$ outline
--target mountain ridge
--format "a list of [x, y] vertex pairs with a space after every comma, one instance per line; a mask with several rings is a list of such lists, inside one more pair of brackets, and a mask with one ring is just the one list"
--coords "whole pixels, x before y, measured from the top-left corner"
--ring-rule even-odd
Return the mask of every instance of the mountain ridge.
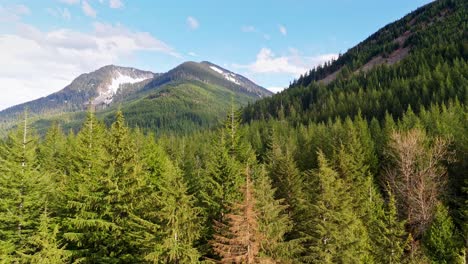
[[[14, 126], [26, 108], [31, 114], [32, 118], [41, 124], [49, 124], [51, 119], [56, 120], [67, 127], [63, 119], [71, 119], [73, 124], [67, 128], [77, 128], [79, 122], [83, 117], [82, 112], [87, 110], [90, 103], [96, 111], [102, 111], [101, 118], [111, 120], [113, 115], [109, 112], [115, 112], [119, 106], [126, 111], [134, 113], [133, 109], [139, 109], [144, 112], [153, 112], [146, 118], [163, 118], [164, 122], [156, 121], [158, 127], [162, 124], [171, 123], [167, 119], [154, 111], [161, 111], [168, 116], [174, 116], [172, 112], [185, 112], [181, 116], [192, 118], [199, 125], [215, 125], [217, 118], [221, 118], [227, 108], [232, 96], [239, 107], [254, 101], [271, 95], [272, 93], [241, 75], [230, 71], [210, 62], [205, 61], [201, 62], [187, 61], [164, 73], [155, 73], [134, 68], [114, 65], [107, 65], [88, 73], [81, 74], [61, 90], [44, 97], [11, 107], [0, 111], [0, 130], [4, 131]], [[197, 102], [208, 102], [219, 113], [211, 113], [215, 110], [209, 109], [209, 105], [203, 106], [193, 105]], [[152, 121], [139, 120], [135, 125], [146, 126]], [[162, 108], [153, 104], [170, 104]], [[208, 96], [210, 100], [204, 100], [200, 95]], [[191, 111], [186, 105], [191, 105], [195, 115]], [[132, 105], [132, 109], [127, 105]]]

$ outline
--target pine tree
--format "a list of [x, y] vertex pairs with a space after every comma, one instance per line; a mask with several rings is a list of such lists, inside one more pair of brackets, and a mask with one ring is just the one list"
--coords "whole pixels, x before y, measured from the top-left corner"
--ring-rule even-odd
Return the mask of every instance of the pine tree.
[[409, 235], [405, 229], [405, 221], [401, 221], [398, 219], [398, 215], [395, 198], [389, 187], [387, 187], [388, 196], [388, 200], [385, 207], [376, 207], [376, 219], [373, 219], [372, 224], [371, 234], [373, 238], [374, 258], [377, 263], [386, 263], [393, 264], [402, 263], [404, 259], [404, 251], [407, 249], [409, 241]]
[[40, 224], [38, 230], [32, 237], [28, 238], [28, 242], [26, 247], [21, 254], [23, 260], [27, 260], [30, 264], [40, 264], [44, 263], [57, 264], [62, 264], [69, 263], [70, 256], [70, 252], [66, 251], [58, 239], [59, 229], [59, 225], [53, 225], [46, 209], [40, 216]]
[[355, 214], [351, 204], [352, 200], [343, 180], [339, 178], [338, 173], [331, 168], [323, 153], [319, 151], [318, 156], [319, 168], [316, 174], [316, 180], [313, 205], [312, 204], [311, 218], [312, 227], [311, 234], [311, 239], [307, 255], [303, 260], [315, 263], [358, 263], [362, 261], [362, 248], [358, 243], [364, 231], [360, 221]]
[[273, 137], [270, 151], [268, 154], [268, 171], [276, 190], [275, 197], [284, 201], [287, 206], [286, 210], [290, 219], [293, 220], [293, 228], [286, 235], [287, 239], [293, 240], [296, 239], [302, 239], [310, 228], [308, 225], [308, 220], [310, 215], [307, 211], [311, 208], [305, 193], [305, 183], [300, 172], [297, 167], [290, 150], [283, 150]]
[[102, 141], [100, 131], [96, 129], [95, 119], [91, 113], [85, 125], [86, 128], [80, 136], [89, 150], [83, 150], [76, 165], [82, 181], [74, 191], [72, 200], [68, 203], [73, 215], [69, 221], [70, 229], [65, 236], [73, 245], [77, 257], [82, 261], [88, 262], [121, 263], [135, 262], [140, 259], [139, 248], [135, 241], [135, 233], [132, 229], [132, 219], [133, 211], [144, 196], [142, 192], [144, 181], [131, 137], [120, 110], [116, 116], [116, 120], [112, 125], [106, 144]]
[[51, 213], [55, 216], [65, 214], [61, 207], [66, 203], [66, 195], [69, 178], [67, 174], [67, 152], [66, 148], [67, 140], [60, 127], [57, 123], [53, 123], [46, 134], [43, 142], [39, 145], [38, 154], [38, 158], [40, 165], [40, 172], [48, 175], [48, 186], [47, 190], [49, 198], [48, 203]]
[[461, 242], [453, 222], [448, 212], [448, 210], [441, 202], [436, 208], [434, 218], [428, 230], [423, 238], [423, 243], [427, 253], [433, 263], [463, 263], [462, 258], [459, 253], [461, 252], [460, 242]]
[[255, 208], [256, 200], [254, 194], [253, 186], [250, 177], [250, 170], [248, 166], [245, 173], [246, 181], [243, 191], [243, 202], [232, 205], [231, 213], [224, 216], [225, 222], [216, 222], [215, 230], [217, 231], [211, 243], [214, 251], [220, 258], [220, 263], [258, 263], [264, 259], [259, 256], [260, 252], [261, 242], [264, 238], [259, 231], [259, 225], [257, 220], [258, 214]]
[[271, 181], [267, 175], [263, 166], [257, 173], [258, 175], [254, 183], [255, 187], [254, 195], [256, 199], [256, 203], [255, 208], [258, 213], [257, 217], [258, 219], [259, 231], [264, 237], [261, 242], [260, 254], [279, 263], [291, 263], [298, 256], [301, 251], [301, 246], [298, 240], [286, 240], [286, 234], [292, 230], [293, 226], [292, 220], [288, 217], [287, 210], [287, 206], [284, 201], [284, 199], [275, 199], [275, 188], [272, 187]]
[[16, 258], [18, 253], [25, 245], [29, 236], [33, 235], [39, 224], [38, 220], [47, 196], [43, 191], [45, 186], [46, 180], [37, 170], [38, 163], [36, 155], [37, 149], [37, 139], [28, 124], [26, 113], [24, 120], [17, 129], [11, 132], [6, 140], [0, 147], [0, 242], [0, 247], [2, 258], [11, 260]]
[[154, 263], [197, 263], [200, 255], [193, 243], [200, 237], [200, 232], [201, 228], [198, 217], [199, 217], [200, 209], [194, 206], [194, 198], [187, 194], [187, 189], [180, 170], [169, 160], [164, 152], [153, 142], [148, 147], [145, 169], [151, 179], [148, 181], [152, 186], [154, 192], [140, 210], [141, 217], [137, 222], [144, 227], [146, 233], [145, 238], [141, 243], [147, 252], [145, 255], [145, 259]]

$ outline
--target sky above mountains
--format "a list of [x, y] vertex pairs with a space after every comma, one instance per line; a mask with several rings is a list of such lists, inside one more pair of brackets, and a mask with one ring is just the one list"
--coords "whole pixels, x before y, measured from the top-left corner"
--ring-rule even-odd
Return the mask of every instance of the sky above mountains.
[[430, 1], [426, 0], [333, 0], [321, 1], [291, 0], [223, 1], [205, 0], [201, 1], [85, 0], [50, 0], [32, 1], [0, 0], [0, 109], [41, 97], [61, 89], [82, 73], [89, 72], [109, 64], [134, 67], [155, 72], [165, 72], [185, 61], [209, 61], [236, 72], [273, 91], [277, 91], [288, 85], [292, 80], [309, 69], [346, 51], [385, 25], [396, 20]]

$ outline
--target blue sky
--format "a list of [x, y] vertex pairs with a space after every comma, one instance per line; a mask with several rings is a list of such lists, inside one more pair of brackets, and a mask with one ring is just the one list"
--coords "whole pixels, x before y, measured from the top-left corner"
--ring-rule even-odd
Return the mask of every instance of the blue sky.
[[44, 96], [61, 89], [81, 73], [89, 72], [108, 64], [130, 66], [155, 72], [164, 72], [185, 61], [209, 61], [244, 75], [263, 86], [275, 90], [288, 85], [291, 80], [312, 67], [344, 52], [380, 28], [429, 2], [428, 0], [329, 0], [325, 1], [303, 0], [216, 1], [212, 0], [184, 1], [100, 0], [70, 0], [8, 1], [0, 0], [0, 88], [3, 94], [0, 98], [0, 109], [22, 102]]

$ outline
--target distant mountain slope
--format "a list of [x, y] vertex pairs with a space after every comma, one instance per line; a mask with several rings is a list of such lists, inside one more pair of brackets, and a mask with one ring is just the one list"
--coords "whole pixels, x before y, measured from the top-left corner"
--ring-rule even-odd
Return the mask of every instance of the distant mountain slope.
[[145, 90], [151, 89], [174, 81], [185, 80], [195, 80], [220, 86], [225, 87], [237, 93], [241, 93], [256, 98], [260, 98], [272, 95], [272, 92], [258, 85], [241, 75], [232, 72], [212, 63], [204, 61], [200, 63], [190, 61], [182, 64], [157, 78], [155, 78], [146, 86]]
[[91, 101], [99, 117], [111, 122], [116, 110], [120, 107], [127, 116], [129, 124], [147, 129], [159, 129], [159, 131], [175, 130], [185, 132], [217, 124], [218, 120], [223, 117], [230, 105], [231, 99], [237, 106], [241, 106], [272, 94], [271, 92], [240, 75], [232, 72], [210, 62], [186, 62], [165, 73], [154, 73], [135, 69], [109, 65], [87, 74], [83, 74], [78, 77], [69, 85], [62, 90], [43, 98], [9, 108], [0, 112], [0, 130], [5, 130], [15, 124], [26, 107], [31, 112], [36, 125], [42, 134], [52, 121], [60, 122], [65, 128], [77, 129], [84, 117], [83, 113]]
[[286, 118], [294, 122], [305, 123], [312, 121], [325, 121], [339, 117], [353, 116], [359, 113], [368, 119], [376, 118], [381, 121], [387, 113], [399, 118], [409, 107], [416, 112], [420, 112], [432, 104], [439, 104], [456, 101], [466, 103], [468, 95], [468, 0], [439, 0], [422, 7], [399, 20], [384, 27], [361, 43], [347, 51], [336, 60], [314, 69], [294, 81], [288, 89], [271, 97], [258, 101], [244, 110], [243, 117], [246, 121], [269, 118]]
[[28, 108], [28, 111], [36, 115], [52, 114], [84, 110], [90, 101], [95, 105], [110, 104], [114, 95], [115, 95], [121, 85], [129, 85], [145, 81], [159, 75], [148, 71], [144, 71], [132, 68], [109, 65], [101, 68], [93, 72], [82, 74], [71, 82], [70, 84], [63, 89], [50, 95], [25, 103], [11, 107], [0, 112], [0, 120], [6, 120], [17, 119], [18, 115], [23, 113], [24, 109]]

